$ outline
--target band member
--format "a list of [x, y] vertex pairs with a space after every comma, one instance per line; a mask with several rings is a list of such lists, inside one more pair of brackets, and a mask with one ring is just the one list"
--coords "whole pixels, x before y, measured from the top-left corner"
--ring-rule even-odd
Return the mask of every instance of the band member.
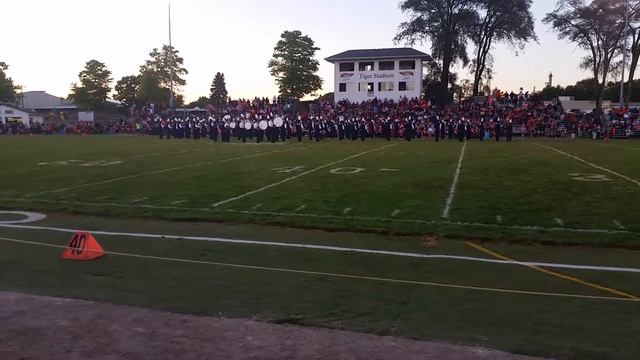
[[302, 121], [300, 116], [298, 116], [298, 118], [295, 123], [296, 134], [297, 140], [298, 142], [302, 142], [303, 132], [303, 128]]
[[500, 118], [497, 118], [494, 128], [496, 140], [498, 142], [500, 141], [501, 131], [501, 127]]
[[507, 125], [507, 142], [512, 142], [513, 134], [513, 126], [512, 119], [509, 119]]

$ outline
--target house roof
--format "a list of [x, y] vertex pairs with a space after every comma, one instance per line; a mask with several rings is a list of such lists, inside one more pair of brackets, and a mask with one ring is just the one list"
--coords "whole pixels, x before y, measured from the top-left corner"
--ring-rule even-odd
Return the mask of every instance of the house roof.
[[370, 49], [350, 50], [329, 57], [324, 60], [334, 63], [339, 61], [354, 60], [363, 60], [394, 59], [415, 58], [419, 58], [423, 60], [430, 61], [431, 57], [427, 54], [412, 48], [385, 48], [381, 49]]
[[74, 103], [66, 99], [49, 94], [44, 91], [29, 91], [22, 94], [22, 101], [24, 109], [36, 110], [55, 109], [76, 109], [77, 107]]

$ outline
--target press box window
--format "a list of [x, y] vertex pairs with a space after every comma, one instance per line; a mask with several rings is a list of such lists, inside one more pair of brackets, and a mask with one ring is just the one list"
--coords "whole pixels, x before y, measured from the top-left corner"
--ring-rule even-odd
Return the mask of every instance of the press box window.
[[347, 87], [346, 85], [348, 84], [344, 83], [340, 83], [339, 86], [339, 92], [345, 92], [347, 91]]
[[393, 61], [380, 61], [379, 64], [379, 70], [381, 71], [385, 71], [394, 70], [395, 68], [395, 62]]
[[378, 83], [378, 91], [381, 92], [390, 91], [394, 91], [394, 83], [392, 82], [382, 82]]
[[374, 90], [374, 83], [370, 82], [371, 83], [362, 82], [364, 83], [359, 83], [359, 91], [362, 92], [368, 92], [372, 93]]
[[374, 62], [360, 62], [359, 65], [359, 71], [373, 71], [374, 69]]
[[414, 70], [415, 68], [415, 61], [400, 61], [399, 64], [399, 69], [402, 70]]
[[355, 67], [355, 64], [353, 63], [340, 63], [339, 68], [340, 72], [350, 72], [354, 71]]
[[411, 91], [415, 90], [415, 82], [399, 82], [399, 91]]

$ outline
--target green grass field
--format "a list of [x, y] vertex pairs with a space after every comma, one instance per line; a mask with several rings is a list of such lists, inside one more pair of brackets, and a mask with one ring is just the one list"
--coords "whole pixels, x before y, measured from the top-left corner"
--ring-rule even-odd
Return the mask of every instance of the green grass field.
[[[376, 141], [267, 144], [211, 144], [206, 141], [163, 141], [150, 137], [0, 137], [0, 209], [37, 211], [48, 214], [48, 219], [19, 228], [0, 224], [0, 289], [90, 299], [182, 312], [339, 328], [372, 333], [475, 344], [519, 353], [569, 359], [636, 359], [640, 351], [640, 301], [640, 273], [512, 265], [453, 259], [447, 256], [544, 262], [640, 269], [640, 141], [599, 142], [537, 139], [507, 143], [485, 142], [394, 142]], [[111, 254], [89, 264], [58, 261], [59, 249], [16, 241], [64, 246], [71, 234], [60, 229], [80, 229], [107, 232], [96, 236], [106, 251], [143, 256]], [[152, 234], [277, 242], [281, 245], [141, 237]], [[299, 247], [300, 244], [392, 252], [388, 254]], [[435, 258], [397, 256], [397, 252], [446, 256]], [[16, 215], [0, 214], [0, 222], [16, 220]]]

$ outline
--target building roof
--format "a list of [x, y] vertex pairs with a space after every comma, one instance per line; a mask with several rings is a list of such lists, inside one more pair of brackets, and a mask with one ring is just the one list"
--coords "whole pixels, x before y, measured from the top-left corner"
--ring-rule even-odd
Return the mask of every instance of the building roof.
[[350, 50], [329, 57], [324, 60], [334, 63], [339, 61], [354, 60], [363, 60], [394, 59], [419, 58], [423, 60], [430, 61], [431, 57], [427, 54], [412, 48], [386, 48], [382, 49], [370, 49]]
[[77, 107], [74, 103], [66, 99], [49, 94], [44, 91], [30, 91], [22, 93], [22, 108], [26, 109], [35, 110], [60, 109], [76, 109]]

